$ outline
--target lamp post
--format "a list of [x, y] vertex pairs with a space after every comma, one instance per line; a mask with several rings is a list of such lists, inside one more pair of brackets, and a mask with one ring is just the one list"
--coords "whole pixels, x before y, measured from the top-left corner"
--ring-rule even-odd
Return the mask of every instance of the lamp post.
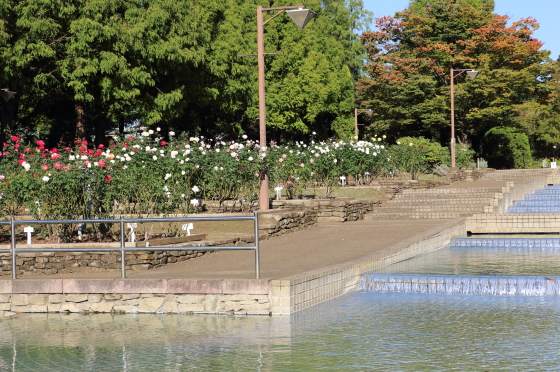
[[[455, 139], [455, 130], [454, 126], [455, 122], [454, 105], [454, 78], [460, 75], [461, 73], [466, 72], [469, 77], [473, 80], [475, 79], [479, 72], [473, 69], [455, 69], [451, 68], [450, 71], [450, 90], [451, 94], [450, 98], [451, 112], [451, 141], [450, 145], [451, 159], [451, 167], [454, 168], [456, 167]], [[454, 73], [457, 72], [457, 74]]]
[[6, 104], [16, 93], [17, 92], [13, 92], [6, 88], [2, 89], [0, 89], [0, 97], [1, 97], [5, 100]]
[[[266, 119], [265, 96], [265, 69], [264, 58], [265, 54], [282, 54], [280, 53], [264, 53], [264, 26], [271, 20], [284, 12], [289, 15], [299, 28], [302, 29], [314, 17], [316, 13], [307, 9], [303, 9], [304, 5], [282, 7], [264, 8], [260, 4], [257, 8], [257, 38], [258, 78], [259, 119], [259, 142], [261, 147], [266, 147]], [[259, 199], [260, 210], [269, 210], [269, 205], [268, 173], [267, 169], [263, 169], [261, 176]], [[274, 15], [267, 20], [263, 22], [263, 13], [268, 11], [277, 11]]]
[[355, 115], [354, 131], [354, 135], [357, 141], [359, 132], [358, 129], [358, 113], [360, 112], [364, 112], [369, 116], [371, 116], [373, 114], [373, 110], [371, 109], [361, 109], [355, 108]]

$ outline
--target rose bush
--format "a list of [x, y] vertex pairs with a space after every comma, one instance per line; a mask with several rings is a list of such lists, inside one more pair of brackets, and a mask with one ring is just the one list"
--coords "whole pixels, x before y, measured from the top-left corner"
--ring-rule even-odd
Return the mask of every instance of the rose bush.
[[[223, 202], [229, 200], [239, 204], [243, 210], [252, 209], [258, 197], [259, 184], [265, 169], [269, 173], [271, 187], [282, 186], [290, 198], [302, 197], [310, 188], [324, 188], [326, 198], [340, 182], [340, 176], [353, 177], [358, 182], [364, 183], [396, 167], [401, 168], [419, 155], [417, 149], [398, 145], [399, 151], [387, 150], [381, 137], [359, 142], [331, 141], [279, 145], [272, 143], [262, 148], [258, 142], [243, 138], [238, 141], [226, 141], [201, 137], [176, 136], [171, 132], [165, 137], [157, 130], [114, 139], [106, 145], [100, 145], [96, 148], [86, 141], [74, 143], [74, 147], [45, 148], [44, 142], [26, 143], [21, 136], [12, 136], [4, 146], [5, 151], [0, 156], [0, 211], [5, 218], [22, 213], [22, 209], [28, 209], [35, 219], [117, 218], [122, 215], [140, 217], [185, 215], [200, 210], [200, 199], [215, 201], [225, 211]], [[45, 234], [68, 240], [75, 229], [71, 226], [44, 225], [41, 231]], [[111, 231], [111, 226], [98, 225], [93, 228], [101, 237]], [[169, 227], [167, 233], [171, 235], [178, 234]], [[416, 166], [410, 172], [417, 174]], [[150, 234], [146, 227], [144, 235]]]

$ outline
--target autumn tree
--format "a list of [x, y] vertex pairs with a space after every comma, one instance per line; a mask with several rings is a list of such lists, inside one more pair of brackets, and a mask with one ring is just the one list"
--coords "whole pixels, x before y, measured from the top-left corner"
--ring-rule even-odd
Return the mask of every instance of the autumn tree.
[[386, 133], [396, 138], [406, 135], [427, 137], [436, 139], [444, 145], [449, 145], [450, 135], [450, 70], [471, 68], [481, 71], [475, 81], [464, 80], [465, 74], [456, 74], [455, 97], [456, 132], [459, 143], [473, 143], [477, 149], [485, 133], [494, 126], [518, 126], [514, 118], [515, 109], [527, 102], [541, 100], [549, 94], [550, 65], [548, 59], [549, 52], [540, 49], [543, 43], [533, 38], [533, 31], [539, 26], [535, 19], [529, 18], [508, 24], [508, 17], [496, 15], [485, 9], [479, 9], [464, 1], [451, 2], [436, 1], [422, 12], [411, 9], [396, 13], [394, 17], [383, 17], [377, 20], [378, 31], [363, 34], [362, 39], [367, 49], [368, 58], [364, 70], [367, 76], [358, 82], [357, 94], [364, 107], [376, 107], [375, 121], [368, 129], [375, 133]]

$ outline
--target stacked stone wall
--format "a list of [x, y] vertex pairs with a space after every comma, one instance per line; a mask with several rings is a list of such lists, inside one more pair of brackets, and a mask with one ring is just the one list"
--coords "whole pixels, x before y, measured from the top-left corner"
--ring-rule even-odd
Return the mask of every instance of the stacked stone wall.
[[284, 210], [293, 210], [304, 211], [310, 215], [316, 213], [316, 223], [333, 222], [344, 222], [355, 221], [363, 219], [365, 214], [370, 213], [377, 207], [381, 205], [381, 200], [354, 200], [350, 198], [340, 198], [336, 199], [321, 199], [299, 200], [279, 200], [273, 202], [274, 210], [265, 213], [275, 215], [277, 209]]
[[[16, 258], [17, 275], [22, 276], [42, 274], [72, 273], [100, 271], [121, 269], [121, 257], [120, 252], [56, 252], [32, 253], [18, 252]], [[204, 251], [190, 250], [174, 251], [171, 246], [169, 251], [147, 251], [129, 252], [125, 253], [126, 270], [139, 271], [154, 269], [166, 264], [179, 262], [198, 257], [212, 251]], [[213, 241], [186, 242], [183, 246], [199, 247], [210, 246], [253, 245], [254, 241], [254, 236], [245, 236], [237, 238]], [[12, 276], [12, 256], [10, 252], [0, 253], [0, 276]]]
[[270, 303], [268, 294], [235, 294], [227, 295], [205, 294], [146, 294], [138, 293], [130, 294], [78, 293], [76, 294], [0, 294], [0, 310], [6, 315], [13, 313], [42, 313], [46, 312], [63, 313], [158, 313], [191, 314], [195, 313], [204, 314], [239, 314], [268, 315], [270, 311]]

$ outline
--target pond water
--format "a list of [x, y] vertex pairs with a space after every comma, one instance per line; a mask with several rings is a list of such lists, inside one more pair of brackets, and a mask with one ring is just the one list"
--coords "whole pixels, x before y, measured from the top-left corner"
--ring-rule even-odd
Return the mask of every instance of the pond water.
[[364, 371], [557, 371], [560, 364], [560, 349], [557, 344], [560, 333], [560, 303], [557, 296], [500, 296], [356, 292], [299, 312], [289, 317], [238, 317], [228, 316], [69, 314], [25, 314], [0, 322], [0, 370], [19, 371], [298, 371], [321, 370]]

